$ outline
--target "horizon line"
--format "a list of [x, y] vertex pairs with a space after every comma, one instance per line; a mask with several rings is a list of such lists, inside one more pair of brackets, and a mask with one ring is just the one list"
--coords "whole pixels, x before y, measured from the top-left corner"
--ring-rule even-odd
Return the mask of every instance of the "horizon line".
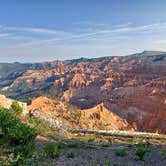
[[111, 55], [105, 56], [93, 57], [89, 57], [91, 58], [83, 57], [70, 59], [58, 60], [59, 59], [44, 61], [40, 61], [24, 62], [17, 61], [9, 62], [4, 62], [6, 61], [2, 62], [0, 60], [0, 64], [17, 64], [15, 63], [22, 64], [32, 64], [43, 63], [56, 62], [54, 61], [60, 62], [69, 61], [83, 59], [97, 59], [109, 57], [125, 57], [134, 55], [139, 54], [145, 53], [146, 52], [159, 53], [159, 55], [162, 54], [166, 54], [166, 51], [154, 50], [144, 50], [139, 52], [135, 52], [125, 55], [127, 54], [123, 55], [117, 55], [115, 56]]

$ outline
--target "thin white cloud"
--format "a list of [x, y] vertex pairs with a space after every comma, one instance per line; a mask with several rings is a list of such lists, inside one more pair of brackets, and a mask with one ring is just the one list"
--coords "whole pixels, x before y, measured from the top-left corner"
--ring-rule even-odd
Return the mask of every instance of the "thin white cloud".
[[159, 44], [166, 44], [166, 40], [165, 39], [161, 39], [161, 40], [154, 41], [154, 43]]
[[105, 37], [106, 36], [113, 36], [114, 38], [114, 35], [122, 35], [126, 34], [128, 35], [131, 33], [137, 33], [146, 32], [160, 30], [165, 29], [166, 31], [166, 23], [156, 23], [158, 24], [153, 24], [138, 26], [130, 26], [130, 24], [123, 26], [119, 28], [109, 29], [101, 29], [91, 30], [87, 32], [71, 32], [70, 35], [65, 35], [63, 34], [62, 36], [44, 40], [37, 40], [30, 42], [24, 44], [25, 47], [25, 45], [42, 44], [48, 44], [52, 42], [60, 42], [72, 40], [76, 40], [91, 39], [95, 38], [97, 41], [97, 37], [100, 41], [100, 39]]
[[[67, 32], [63, 30], [50, 29], [44, 28], [40, 28], [20, 27], [0, 26], [0, 30], [6, 31], [6, 35], [7, 33], [11, 33], [13, 34], [12, 38], [10, 35], [8, 39], [13, 39], [20, 40], [19, 44], [16, 45], [16, 47], [23, 47], [28, 46], [56, 44], [73, 41], [78, 41], [82, 42], [85, 40], [94, 41], [92, 40], [98, 41], [102, 41], [113, 38], [112, 39], [112, 41], [118, 37], [125, 37], [123, 36], [129, 37], [132, 35], [136, 35], [139, 33], [147, 33], [151, 32], [154, 33], [158, 33], [158, 31], [166, 30], [166, 22], [162, 22], [164, 23], [159, 23], [144, 25], [135, 26], [130, 23], [128, 23], [121, 25], [114, 26], [113, 28], [105, 29], [107, 28], [98, 29], [88, 28], [81, 31]], [[45, 37], [34, 37], [35, 33], [36, 34], [49, 35]], [[24, 36], [20, 36], [17, 32], [23, 32]], [[28, 40], [23, 42], [21, 40], [27, 40], [26, 39]]]
[[11, 35], [7, 33], [0, 33], [0, 37], [7, 37]]
[[51, 34], [55, 34], [53, 35], [58, 34], [68, 34], [68, 32], [63, 32], [65, 31], [51, 29], [43, 28], [37, 28], [25, 27], [21, 27], [7, 26], [0, 25], [0, 29], [6, 31], [21, 32], [26, 32], [40, 34], [48, 34], [46, 35]]

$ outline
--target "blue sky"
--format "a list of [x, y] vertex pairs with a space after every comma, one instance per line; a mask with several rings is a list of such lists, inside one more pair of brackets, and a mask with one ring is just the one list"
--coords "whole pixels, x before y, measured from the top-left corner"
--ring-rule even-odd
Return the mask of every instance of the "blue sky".
[[157, 50], [166, 51], [166, 0], [65, 0], [0, 0], [0, 62], [13, 62], [17, 61], [22, 62], [32, 62], [69, 59], [84, 57], [116, 56], [120, 56], [142, 51], [145, 50]]

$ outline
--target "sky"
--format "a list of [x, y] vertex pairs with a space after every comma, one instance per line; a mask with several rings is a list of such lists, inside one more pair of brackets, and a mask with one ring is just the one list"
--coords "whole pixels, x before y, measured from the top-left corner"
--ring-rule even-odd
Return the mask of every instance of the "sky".
[[73, 59], [82, 57], [89, 58], [105, 56], [121, 56], [143, 51], [145, 50], [166, 51], [166, 0], [0, 0], [0, 62], [36, 62], [58, 60]]

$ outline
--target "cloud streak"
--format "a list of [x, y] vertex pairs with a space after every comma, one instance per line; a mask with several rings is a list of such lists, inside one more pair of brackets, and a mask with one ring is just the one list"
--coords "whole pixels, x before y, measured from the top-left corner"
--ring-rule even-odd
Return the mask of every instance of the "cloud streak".
[[[20, 35], [19, 34], [20, 32], [24, 33], [24, 39], [27, 38], [27, 39], [31, 38], [32, 40], [19, 46], [23, 46], [37, 44], [44, 44], [55, 43], [60, 42], [77, 40], [92, 39], [94, 38], [99, 40], [108, 36], [116, 37], [114, 36], [117, 35], [131, 35], [134, 33], [149, 33], [150, 31], [165, 30], [166, 30], [166, 23], [160, 23], [137, 26], [134, 26], [130, 23], [126, 24], [124, 25], [126, 26], [117, 26], [116, 28], [104, 29], [90, 29], [92, 30], [87, 29], [83, 29], [83, 31], [73, 32], [60, 31], [55, 29], [38, 28], [20, 27], [14, 27], [0, 26], [0, 30], [2, 30], [6, 32], [7, 33], [1, 34], [0, 33], [0, 37], [9, 37], [10, 40], [10, 35], [8, 35], [9, 32], [13, 34], [17, 40], [17, 36], [21, 39]], [[40, 38], [36, 35], [41, 34]]]
[[[59, 37], [47, 38], [49, 39], [43, 40], [38, 40], [26, 43], [24, 44], [26, 45], [41, 44], [45, 44], [61, 42], [70, 41], [76, 40], [76, 41], [80, 40], [89, 39], [94, 39], [99, 40], [109, 36], [113, 38], [115, 38], [118, 36], [126, 35], [128, 36], [133, 35], [133, 33], [137, 34], [138, 33], [147, 33], [155, 31], [166, 30], [166, 23], [155, 23], [157, 24], [153, 24], [138, 26], [131, 26], [131, 24], [127, 24], [127, 26], [117, 27], [119, 28], [105, 29], [93, 29], [86, 32], [84, 29], [84, 32], [77, 32], [65, 33], [61, 34], [56, 31], [56, 34], [59, 34]], [[40, 32], [45, 33], [46, 31], [45, 29], [44, 31], [40, 31]]]
[[0, 38], [3, 37], [9, 37], [11, 35], [8, 33], [0, 33]]
[[43, 28], [36, 28], [24, 27], [20, 27], [6, 26], [0, 25], [0, 29], [6, 31], [21, 32], [28, 32], [33, 33], [48, 34], [61, 34], [66, 33], [66, 32], [58, 30]]
[[[43, 28], [20, 27], [6, 26], [0, 26], [0, 46], [3, 46], [0, 51], [7, 55], [18, 54], [21, 58], [23, 54], [27, 57], [27, 54], [32, 55], [39, 55], [44, 53], [47, 54], [48, 52], [53, 58], [55, 53], [59, 58], [60, 55], [64, 56], [69, 54], [79, 55], [83, 56], [89, 52], [94, 56], [94, 55], [98, 56], [98, 53], [100, 56], [109, 55], [110, 50], [116, 50], [115, 53], [123, 54], [131, 53], [132, 50], [137, 51], [145, 49], [151, 49], [155, 50], [160, 49], [166, 49], [165, 42], [164, 38], [166, 38], [166, 22], [162, 22], [164, 23], [159, 23], [143, 25], [134, 25], [131, 23], [127, 23], [122, 25], [118, 25], [111, 28], [102, 27], [96, 28], [90, 27], [78, 30], [67, 32], [69, 31], [62, 30]], [[5, 48], [3, 44], [5, 38], [6, 44], [8, 40], [8, 47]]]

